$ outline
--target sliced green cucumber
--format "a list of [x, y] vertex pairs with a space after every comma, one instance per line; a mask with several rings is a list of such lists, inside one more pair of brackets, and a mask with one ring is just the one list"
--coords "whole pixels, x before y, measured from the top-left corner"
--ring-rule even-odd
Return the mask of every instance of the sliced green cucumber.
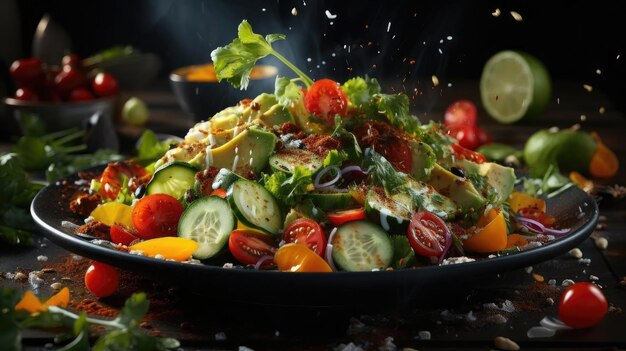
[[245, 179], [234, 172], [225, 168], [220, 169], [213, 182], [212, 187], [215, 191], [217, 188], [227, 190], [236, 180]]
[[289, 173], [294, 173], [296, 166], [304, 167], [314, 173], [323, 167], [324, 158], [310, 151], [302, 149], [292, 148], [285, 148], [275, 153], [274, 155], [270, 156], [269, 163], [271, 168], [275, 171], [279, 171]]
[[278, 233], [283, 222], [283, 218], [281, 210], [278, 203], [271, 193], [258, 183], [241, 179], [234, 182], [227, 191], [227, 198], [234, 213], [238, 220], [248, 227], [259, 229], [274, 235]]
[[182, 199], [186, 191], [194, 186], [195, 176], [197, 169], [186, 162], [174, 161], [175, 162], [168, 163], [158, 168], [149, 182], [146, 188], [146, 195], [161, 193], [170, 195], [177, 199]]
[[178, 225], [178, 236], [196, 241], [201, 246], [193, 253], [193, 257], [200, 259], [205, 259], [213, 257], [217, 254], [225, 247], [229, 236], [236, 226], [236, 221], [227, 201], [217, 196], [210, 196], [201, 198], [195, 201], [183, 212]]
[[357, 204], [354, 198], [349, 192], [320, 192], [316, 193], [310, 193], [306, 195], [306, 198], [310, 199], [316, 207], [324, 211], [339, 210], [353, 207]]
[[371, 271], [374, 269], [386, 269], [392, 261], [393, 257], [393, 247], [391, 241], [386, 233], [379, 226], [367, 221], [353, 221], [340, 226], [332, 239], [333, 250], [332, 255], [334, 263], [341, 269], [347, 271]]
[[384, 230], [390, 233], [400, 234], [406, 232], [413, 210], [413, 205], [410, 196], [404, 193], [391, 196], [387, 195], [382, 188], [371, 189], [366, 195], [365, 202], [365, 210], [368, 217], [373, 221], [380, 224]]

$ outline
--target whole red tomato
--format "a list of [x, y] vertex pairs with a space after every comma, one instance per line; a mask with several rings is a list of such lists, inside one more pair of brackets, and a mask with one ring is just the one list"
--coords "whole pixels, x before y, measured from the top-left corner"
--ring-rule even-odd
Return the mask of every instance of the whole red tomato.
[[596, 286], [590, 283], [582, 282], [570, 286], [563, 292], [559, 304], [558, 314], [560, 319], [566, 324], [574, 328], [587, 328], [595, 325], [601, 321], [607, 313], [608, 305], [606, 298], [600, 289]]
[[93, 295], [99, 298], [110, 296], [117, 290], [119, 283], [119, 273], [114, 267], [98, 262], [93, 262], [86, 272], [84, 281], [87, 288]]
[[113, 96], [117, 94], [119, 90], [117, 81], [115, 77], [107, 73], [102, 72], [97, 74], [94, 78], [92, 82], [92, 89], [97, 96], [102, 97], [106, 97]]
[[477, 108], [471, 101], [467, 100], [458, 100], [450, 105], [447, 109], [445, 113], [445, 126], [448, 128], [456, 128], [464, 126], [475, 126], [477, 121]]
[[345, 116], [348, 104], [348, 99], [346, 94], [338, 83], [329, 79], [320, 79], [311, 86], [305, 96], [304, 102], [307, 111], [334, 126], [334, 119], [335, 115]]

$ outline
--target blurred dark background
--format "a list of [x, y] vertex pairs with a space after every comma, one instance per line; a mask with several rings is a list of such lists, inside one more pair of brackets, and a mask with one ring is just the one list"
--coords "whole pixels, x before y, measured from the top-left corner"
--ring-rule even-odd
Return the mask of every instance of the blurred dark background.
[[[4, 32], [3, 37], [22, 38], [14, 45], [13, 55], [29, 56], [34, 32], [41, 17], [46, 13], [67, 30], [71, 38], [73, 51], [84, 57], [115, 45], [131, 45], [143, 51], [157, 53], [163, 61], [163, 77], [173, 68], [210, 61], [210, 52], [216, 47], [228, 43], [235, 37], [237, 24], [243, 19], [248, 19], [257, 33], [287, 33], [288, 41], [274, 44], [299, 66], [308, 70], [313, 78], [331, 76], [338, 80], [365, 74], [395, 80], [398, 84], [395, 89], [408, 89], [419, 80], [430, 85], [430, 76], [436, 74], [444, 87], [459, 80], [478, 79], [485, 61], [493, 54], [504, 49], [524, 50], [540, 58], [546, 65], [554, 80], [564, 80], [589, 84], [611, 98], [613, 105], [624, 110], [623, 88], [626, 54], [623, 35], [622, 3], [615, 1], [362, 1], [272, 0], [268, 1], [148, 0], [125, 1], [121, 0], [96, 1], [2, 0], [15, 4], [19, 13], [17, 20], [20, 33]], [[5, 54], [1, 63], [3, 72], [13, 58]], [[524, 20], [516, 22], [509, 11], [517, 11]], [[492, 14], [497, 7], [502, 13], [497, 17]], [[294, 7], [298, 15], [291, 14]]]

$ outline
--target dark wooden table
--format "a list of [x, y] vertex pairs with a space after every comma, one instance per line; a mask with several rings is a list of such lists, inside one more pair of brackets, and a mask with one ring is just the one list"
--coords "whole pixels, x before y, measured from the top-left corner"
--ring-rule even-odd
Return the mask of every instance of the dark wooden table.
[[[264, 306], [229, 301], [227, 296], [209, 299], [179, 287], [131, 275], [124, 277], [134, 281], [123, 291], [146, 290], [153, 300], [153, 309], [145, 326], [147, 332], [179, 338], [188, 349], [226, 350], [246, 346], [255, 350], [276, 349], [342, 349], [341, 345], [356, 345], [368, 350], [418, 349], [423, 350], [486, 350], [494, 348], [493, 339], [500, 335], [515, 340], [523, 349], [542, 350], [611, 350], [626, 348], [626, 316], [622, 311], [626, 306], [626, 200], [605, 199], [600, 202], [602, 226], [592, 235], [605, 237], [609, 243], [607, 250], [599, 250], [591, 237], [578, 247], [590, 261], [587, 265], [566, 254], [528, 268], [493, 276], [475, 276], [465, 282], [451, 282], [445, 285], [431, 286], [425, 281], [423, 291], [408, 301], [393, 301], [391, 296], [371, 296], [371, 304], [344, 308]], [[582, 84], [562, 82], [555, 85], [553, 102], [539, 119], [514, 126], [498, 125], [481, 114], [478, 121], [499, 141], [521, 147], [528, 136], [539, 128], [552, 126], [567, 127], [580, 122], [585, 130], [596, 130], [618, 155], [622, 165], [619, 175], [609, 183], [626, 183], [626, 144], [622, 142], [626, 127], [626, 119], [598, 92], [589, 93], [583, 89]], [[556, 316], [559, 297], [563, 289], [560, 284], [566, 279], [578, 281], [594, 281], [601, 285], [610, 303], [610, 311], [600, 324], [591, 329], [561, 332], [550, 338], [527, 338], [527, 331], [545, 316]], [[72, 254], [56, 246], [37, 234], [36, 245], [31, 248], [0, 247], [0, 272], [7, 272], [39, 270], [43, 267], [64, 267], [61, 263], [72, 259]], [[182, 113], [166, 85], [157, 85], [153, 90], [132, 93], [147, 101], [151, 109], [151, 118], [148, 127], [159, 132], [183, 135], [193, 122]], [[478, 101], [477, 83], [459, 83], [442, 91], [428, 91], [414, 101], [414, 110], [421, 116], [441, 120], [445, 106], [460, 97]], [[72, 272], [59, 271], [45, 274], [40, 293], [46, 295], [50, 293], [49, 285], [56, 280], [71, 286], [73, 300], [90, 299], [79, 278], [73, 281], [61, 280]], [[36, 350], [51, 342], [50, 335], [44, 332], [29, 332], [25, 339], [26, 349]], [[125, 145], [131, 145], [140, 130], [121, 127], [120, 132]], [[0, 278], [0, 286], [28, 289], [28, 284]], [[122, 298], [104, 299], [100, 305], [118, 307]], [[47, 263], [36, 260], [39, 255], [48, 257]], [[581, 115], [586, 115], [586, 121], [581, 122]]]

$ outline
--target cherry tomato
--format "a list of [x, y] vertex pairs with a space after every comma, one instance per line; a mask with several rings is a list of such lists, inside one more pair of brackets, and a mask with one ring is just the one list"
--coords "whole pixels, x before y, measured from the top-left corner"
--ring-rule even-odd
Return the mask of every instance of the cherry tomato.
[[339, 226], [347, 222], [359, 220], [366, 218], [366, 214], [364, 208], [360, 207], [362, 208], [343, 210], [328, 213], [327, 216], [331, 223], [335, 226]]
[[452, 129], [451, 134], [455, 139], [457, 139], [460, 145], [468, 149], [473, 150], [480, 146], [480, 143], [478, 137], [478, 130], [476, 126], [460, 126]]
[[479, 127], [476, 127], [477, 135], [479, 146], [481, 146], [492, 142], [493, 140], [492, 136], [483, 129]]
[[69, 101], [87, 101], [95, 99], [93, 95], [88, 89], [84, 88], [76, 88], [69, 93], [68, 98]]
[[462, 159], [466, 159], [473, 162], [480, 164], [485, 162], [486, 160], [485, 156], [480, 153], [470, 150], [458, 144], [453, 144], [451, 145], [454, 154], [457, 158]]
[[84, 84], [85, 80], [83, 73], [79, 69], [68, 66], [64, 66], [61, 72], [56, 75], [54, 79], [54, 83], [57, 90], [64, 96], [70, 93], [71, 91], [80, 87]]
[[590, 283], [585, 282], [581, 282], [569, 286], [563, 293], [560, 299], [558, 313], [560, 320], [566, 324], [574, 328], [587, 328], [595, 325], [601, 321], [607, 313], [608, 305], [606, 298], [601, 290], [596, 286]]
[[118, 83], [115, 77], [110, 74], [101, 72], [96, 75], [93, 80], [92, 84], [92, 88], [95, 94], [100, 97], [106, 97], [116, 95], [118, 92]]
[[[229, 240], [229, 249], [231, 253], [241, 264], [248, 265], [255, 265], [262, 257], [267, 256], [273, 257], [277, 249], [275, 241], [271, 236], [253, 230], [238, 229], [230, 233]], [[272, 259], [268, 259], [261, 264], [261, 268], [269, 268], [275, 265]]]
[[112, 242], [118, 244], [129, 246], [132, 242], [139, 239], [134, 232], [130, 229], [118, 223], [114, 223], [110, 228], [110, 237]]
[[477, 110], [475, 104], [468, 100], [458, 100], [450, 105], [447, 109], [445, 113], [445, 121], [444, 123], [446, 127], [451, 128], [463, 126], [475, 126], [477, 119]]
[[218, 188], [218, 189], [213, 190], [210, 194], [210, 196], [217, 196], [222, 198], [226, 198], [227, 194], [226, 190]]
[[335, 115], [345, 116], [348, 103], [348, 98], [338, 83], [329, 79], [322, 79], [317, 81], [311, 86], [306, 94], [304, 101], [307, 111], [319, 118], [328, 122], [329, 124], [334, 125], [334, 119]]
[[23, 101], [29, 101], [34, 102], [39, 101], [39, 97], [35, 91], [27, 87], [23, 87], [16, 90], [15, 95], [15, 99]]
[[446, 247], [450, 244], [451, 238], [451, 233], [449, 229], [442, 219], [436, 215], [428, 211], [419, 211], [412, 215], [407, 233], [410, 244], [414, 251], [420, 255], [430, 257], [438, 257], [443, 254]]
[[532, 219], [537, 221], [549, 228], [553, 226], [556, 220], [553, 216], [547, 214], [543, 211], [539, 209], [532, 207], [526, 207], [519, 210], [518, 212], [520, 216]]
[[79, 68], [82, 66], [82, 62], [81, 58], [77, 55], [73, 53], [66, 55], [62, 58], [62, 65], [64, 66], [68, 66], [72, 67]]
[[[109, 163], [101, 175], [100, 180], [101, 186], [100, 193], [105, 197], [111, 199], [115, 199], [120, 191], [124, 179], [130, 180], [137, 178], [144, 177], [147, 173], [144, 168], [136, 164], [131, 164], [124, 162], [115, 162], [113, 163]], [[136, 183], [131, 181], [130, 184], [134, 184]], [[136, 190], [131, 187], [131, 191]]]
[[279, 248], [274, 257], [274, 260], [280, 271], [295, 272], [332, 272], [331, 268], [327, 262], [313, 251], [303, 244], [289, 243]]
[[21, 85], [26, 86], [32, 86], [38, 83], [37, 81], [43, 78], [43, 63], [40, 59], [36, 58], [25, 58], [13, 62], [10, 68], [10, 73], [13, 79]]
[[327, 239], [320, 225], [314, 220], [306, 218], [299, 218], [290, 223], [283, 231], [282, 240], [288, 243], [295, 243], [305, 245], [319, 255], [322, 256], [326, 246]]
[[85, 274], [85, 284], [88, 290], [95, 296], [99, 298], [110, 296], [116, 292], [119, 284], [119, 273], [114, 267], [98, 262], [93, 262], [87, 270]]
[[175, 198], [166, 194], [151, 194], [140, 199], [134, 206], [132, 212], [132, 222], [137, 231], [137, 237], [145, 240], [160, 237], [176, 235], [178, 223], [184, 209], [180, 202]]

